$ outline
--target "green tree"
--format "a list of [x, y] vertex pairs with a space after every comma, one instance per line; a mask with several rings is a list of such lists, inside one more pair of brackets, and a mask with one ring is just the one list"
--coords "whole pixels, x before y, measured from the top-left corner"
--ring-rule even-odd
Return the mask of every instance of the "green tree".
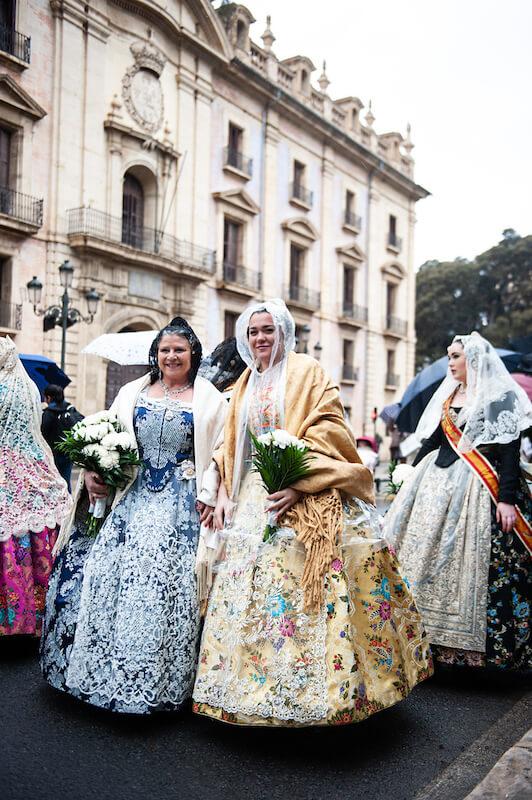
[[421, 266], [417, 276], [416, 301], [416, 324], [417, 342], [416, 363], [419, 368], [444, 354], [454, 335], [478, 330], [496, 346], [509, 347], [512, 339], [529, 334], [532, 330], [532, 236], [520, 237], [512, 228], [503, 231], [503, 239], [499, 244], [478, 256], [472, 261], [458, 258], [451, 262], [430, 261]]

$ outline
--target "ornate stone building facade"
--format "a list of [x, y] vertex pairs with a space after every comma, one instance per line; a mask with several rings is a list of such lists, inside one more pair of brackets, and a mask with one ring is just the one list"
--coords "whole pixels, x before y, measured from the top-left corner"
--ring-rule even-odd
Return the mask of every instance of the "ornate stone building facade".
[[75, 269], [73, 301], [83, 311], [84, 293], [93, 286], [103, 297], [93, 325], [79, 324], [69, 329], [66, 369], [74, 381], [69, 396], [86, 414], [103, 406], [128, 373], [93, 356], [79, 355], [82, 348], [99, 333], [158, 328], [177, 312], [189, 318], [209, 349], [232, 331], [236, 317], [252, 298], [283, 295], [297, 320], [301, 347], [316, 355], [338, 383], [355, 432], [371, 431], [371, 411], [397, 399], [414, 371], [414, 273], [413, 259], [414, 205], [428, 193], [414, 181], [411, 138], [397, 133], [376, 134], [371, 106], [362, 119], [363, 104], [356, 96], [333, 100], [325, 70], [313, 83], [314, 64], [304, 56], [278, 60], [269, 20], [259, 44], [250, 37], [254, 19], [248, 7], [231, 2], [216, 8], [205, 0], [45, 0], [10, 1], [1, 23], [0, 80], [0, 332], [13, 334], [20, 349], [59, 358], [60, 330], [44, 331], [23, 291], [33, 274], [44, 282], [44, 306], [56, 302], [60, 293], [58, 266], [68, 257]]

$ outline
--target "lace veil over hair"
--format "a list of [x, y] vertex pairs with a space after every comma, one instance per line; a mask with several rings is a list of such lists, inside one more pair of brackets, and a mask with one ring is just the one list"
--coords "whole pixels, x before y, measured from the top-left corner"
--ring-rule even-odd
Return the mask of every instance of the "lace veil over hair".
[[39, 391], [26, 372], [19, 358], [14, 344], [9, 337], [0, 337], [0, 541], [5, 541], [14, 535], [21, 536], [31, 532], [40, 532], [46, 527], [53, 528], [61, 522], [70, 508], [71, 500], [66, 484], [57, 471], [51, 450], [41, 434], [41, 411]]
[[[284, 413], [284, 394], [287, 358], [289, 353], [295, 347], [295, 323], [283, 300], [277, 298], [260, 303], [254, 303], [241, 314], [236, 323], [236, 341], [238, 352], [251, 371], [244, 400], [239, 413], [232, 485], [232, 499], [237, 496], [245, 460], [248, 454], [249, 444], [247, 433], [250, 400], [253, 396], [254, 409], [262, 420], [271, 419], [270, 423], [264, 430], [283, 425]], [[261, 312], [269, 313], [272, 317], [275, 328], [275, 336], [268, 367], [262, 371], [250, 348], [248, 334], [253, 315]], [[272, 404], [276, 409], [275, 420], [271, 415]]]
[[[506, 444], [520, 437], [521, 433], [532, 425], [532, 405], [525, 392], [513, 379], [492, 345], [477, 332], [471, 334], [455, 336], [453, 340], [462, 344], [466, 359], [466, 399], [464, 407], [458, 418], [458, 424], [464, 427], [458, 448], [463, 453], [487, 444]], [[443, 403], [457, 389], [458, 383], [448, 370], [447, 376], [431, 399], [418, 424], [415, 436], [422, 441], [433, 433], [441, 419]]]

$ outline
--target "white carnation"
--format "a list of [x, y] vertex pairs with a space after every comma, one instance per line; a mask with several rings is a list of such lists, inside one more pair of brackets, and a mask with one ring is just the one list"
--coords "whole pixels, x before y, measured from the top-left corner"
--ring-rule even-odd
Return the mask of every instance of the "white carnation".
[[395, 467], [392, 473], [391, 477], [392, 481], [395, 485], [401, 485], [412, 473], [415, 469], [411, 465], [405, 464], [400, 464]]
[[89, 457], [93, 457], [99, 460], [107, 453], [107, 450], [98, 444], [88, 444], [83, 447], [82, 452]]
[[115, 434], [115, 447], [125, 450], [131, 449], [135, 450], [137, 445], [135, 438], [131, 434], [126, 431], [123, 431]]
[[119, 466], [120, 461], [120, 457], [118, 451], [114, 450], [108, 450], [101, 448], [105, 451], [103, 453], [99, 458], [100, 464], [103, 469], [111, 469], [115, 467]]
[[295, 447], [301, 450], [305, 449], [305, 444], [296, 437], [281, 429], [273, 431], [273, 444], [277, 447], [284, 449], [289, 446]]
[[96, 413], [89, 415], [84, 418], [83, 423], [87, 425], [94, 425], [98, 424], [103, 421], [108, 421], [109, 414], [105, 411], [101, 411]]
[[267, 445], [271, 444], [273, 440], [273, 436], [272, 432], [268, 432], [266, 433], [261, 435], [257, 437], [257, 441], [261, 443], [262, 444]]
[[123, 450], [132, 449], [136, 449], [136, 443], [132, 436], [127, 432], [113, 433], [109, 433], [104, 436], [101, 441], [102, 446], [112, 450], [119, 448]]

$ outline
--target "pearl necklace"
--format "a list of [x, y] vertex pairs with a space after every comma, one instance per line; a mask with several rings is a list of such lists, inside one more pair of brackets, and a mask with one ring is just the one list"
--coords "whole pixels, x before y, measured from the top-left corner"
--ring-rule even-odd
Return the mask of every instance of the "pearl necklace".
[[159, 382], [163, 390], [165, 399], [173, 399], [172, 395], [180, 394], [184, 392], [192, 386], [192, 383], [189, 382], [183, 386], [170, 389], [166, 384], [162, 378], [159, 378]]

